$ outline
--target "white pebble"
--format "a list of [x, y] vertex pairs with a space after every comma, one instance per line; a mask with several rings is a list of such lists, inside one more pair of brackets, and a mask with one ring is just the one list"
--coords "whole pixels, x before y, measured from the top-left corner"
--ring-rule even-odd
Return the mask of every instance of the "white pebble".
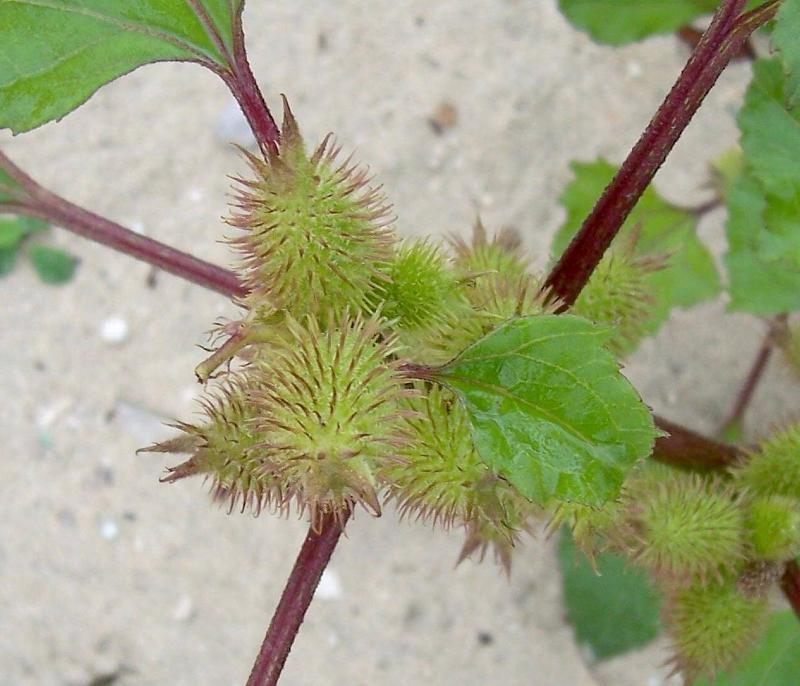
[[641, 64], [637, 61], [631, 61], [626, 64], [627, 72], [628, 76], [632, 78], [638, 78], [642, 76], [643, 70]]
[[100, 333], [101, 337], [106, 343], [113, 344], [120, 344], [127, 340], [129, 332], [129, 327], [126, 320], [118, 316], [112, 316], [103, 321], [100, 328]]
[[316, 590], [315, 597], [324, 600], [333, 600], [341, 598], [343, 594], [342, 586], [338, 576], [334, 571], [328, 568], [323, 572], [318, 586]]
[[116, 522], [110, 519], [102, 522], [100, 529], [101, 536], [106, 540], [114, 540], [119, 534], [119, 528]]
[[191, 597], [187, 595], [182, 595], [175, 606], [172, 611], [172, 616], [175, 621], [185, 622], [191, 619], [194, 614], [194, 605]]
[[201, 201], [203, 199], [204, 195], [203, 191], [199, 188], [191, 188], [188, 193], [188, 196], [191, 201], [196, 203]]

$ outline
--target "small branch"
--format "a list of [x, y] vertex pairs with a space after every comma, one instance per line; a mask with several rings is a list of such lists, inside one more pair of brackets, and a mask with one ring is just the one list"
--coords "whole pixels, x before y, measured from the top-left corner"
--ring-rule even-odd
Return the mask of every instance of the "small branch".
[[280, 131], [269, 109], [253, 75], [246, 52], [241, 12], [235, 17], [233, 33], [234, 37], [234, 52], [230, 70], [220, 74], [239, 104], [263, 153], [276, 149], [280, 138]]
[[720, 429], [720, 434], [724, 434], [741, 425], [745, 414], [752, 400], [759, 383], [765, 371], [774, 349], [778, 342], [780, 334], [786, 327], [787, 315], [779, 315], [772, 320], [749, 372], [738, 394], [733, 407], [728, 417], [723, 423]]
[[703, 35], [683, 71], [641, 137], [548, 277], [543, 290], [562, 300], [564, 310], [573, 304], [606, 250], [723, 70], [753, 31], [773, 17], [780, 2], [775, 0], [751, 12], [740, 15], [746, 0], [723, 0], [709, 27]]
[[[694, 49], [698, 44], [704, 32], [691, 26], [685, 26], [677, 31], [676, 36], [691, 49]], [[737, 54], [733, 56], [732, 61], [755, 61], [758, 57], [757, 53], [751, 39], [748, 39]]]
[[682, 468], [707, 470], [712, 469], [722, 469], [737, 462], [743, 455], [742, 451], [734, 446], [714, 441], [670, 421], [656, 416], [656, 426], [670, 435], [657, 439], [653, 454], [653, 459]]
[[344, 521], [331, 514], [325, 514], [317, 532], [310, 528], [285, 587], [248, 680], [246, 686], [273, 686], [277, 683], [296, 635], [308, 608], [323, 572], [328, 563], [344, 529]]
[[175, 275], [205, 287], [230, 296], [240, 296], [246, 293], [234, 273], [199, 259], [149, 238], [142, 236], [111, 221], [71, 203], [41, 187], [0, 152], [0, 167], [16, 181], [23, 193], [16, 193], [20, 198], [20, 202], [0, 203], [0, 211], [40, 218], [80, 235], [146, 262]]
[[787, 562], [785, 570], [780, 582], [781, 588], [784, 594], [798, 618], [800, 618], [800, 566], [795, 560]]

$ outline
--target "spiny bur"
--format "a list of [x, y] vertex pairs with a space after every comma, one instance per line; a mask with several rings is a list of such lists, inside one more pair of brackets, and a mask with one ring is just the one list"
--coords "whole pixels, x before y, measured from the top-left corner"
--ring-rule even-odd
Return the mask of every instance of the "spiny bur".
[[754, 556], [759, 559], [774, 562], [783, 562], [800, 554], [800, 501], [784, 496], [758, 497], [750, 503], [746, 522]]
[[400, 461], [387, 463], [383, 473], [389, 485], [390, 497], [397, 502], [401, 515], [432, 522], [447, 528], [456, 524], [466, 528], [467, 538], [459, 560], [475, 555], [482, 559], [490, 547], [498, 561], [509, 571], [512, 552], [535, 509], [509, 483], [495, 475], [480, 459], [474, 446], [466, 413], [452, 393], [437, 386], [417, 386], [418, 395], [406, 401], [408, 412], [404, 420], [407, 440], [399, 451]]
[[459, 280], [440, 249], [427, 241], [412, 241], [406, 243], [400, 248], [389, 266], [389, 277], [380, 295], [384, 302], [381, 309], [382, 315], [395, 324], [403, 333], [437, 325], [446, 312], [462, 304]]
[[742, 463], [733, 468], [732, 473], [739, 487], [752, 494], [765, 496], [782, 495], [800, 500], [800, 424], [793, 424], [779, 431], [761, 443], [756, 450], [749, 452]]
[[598, 265], [573, 306], [572, 311], [593, 321], [613, 325], [617, 333], [610, 343], [612, 350], [620, 356], [633, 350], [647, 333], [647, 325], [655, 300], [655, 289], [648, 277], [654, 272], [664, 267], [664, 259], [660, 257], [636, 255], [635, 249], [637, 240], [635, 236], [626, 246], [609, 250]]
[[633, 489], [626, 494], [632, 534], [628, 548], [633, 560], [648, 569], [664, 581], [693, 579], [703, 582], [736, 570], [745, 559], [744, 514], [736, 494], [716, 480], [697, 475], [676, 472], [666, 478], [651, 482], [648, 488]]
[[244, 232], [229, 240], [243, 258], [239, 271], [243, 284], [250, 292], [243, 300], [248, 307], [255, 307], [267, 302], [274, 308], [285, 310], [297, 317], [320, 312], [322, 321], [330, 310], [339, 312], [348, 307], [355, 312], [363, 311], [370, 294], [380, 287], [393, 251], [394, 235], [388, 228], [390, 208], [379, 189], [369, 186], [370, 176], [349, 159], [338, 162], [339, 149], [328, 136], [309, 157], [294, 118], [286, 102], [279, 153], [271, 149], [265, 159], [245, 152], [255, 179], [236, 179], [240, 189], [233, 202], [237, 210], [228, 223]]
[[677, 668], [683, 672], [687, 683], [691, 683], [700, 675], [714, 676], [731, 666], [743, 656], [761, 632], [768, 612], [766, 599], [761, 595], [753, 596], [743, 592], [734, 578], [708, 584], [694, 583], [674, 593], [667, 606], [667, 620], [675, 652], [673, 660]]
[[282, 510], [286, 504], [282, 489], [277, 481], [267, 474], [262, 473], [254, 452], [264, 439], [253, 423], [259, 412], [248, 397], [251, 390], [242, 376], [229, 376], [219, 387], [216, 392], [199, 401], [204, 412], [204, 421], [194, 424], [180, 422], [173, 425], [183, 433], [176, 438], [144, 448], [141, 452], [159, 452], [192, 455], [187, 461], [169, 469], [162, 481], [170, 483], [192, 475], [203, 475], [211, 480], [213, 499], [228, 503], [230, 512], [239, 504], [242, 511], [249, 507], [256, 515], [266, 506]]
[[314, 524], [322, 514], [331, 513], [343, 521], [354, 505], [361, 505], [377, 515], [381, 511], [378, 495], [380, 484], [379, 474], [386, 461], [394, 459], [403, 443], [400, 424], [405, 413], [398, 402], [408, 395], [393, 356], [396, 344], [391, 336], [383, 336], [378, 319], [347, 316], [336, 322], [331, 314], [324, 331], [311, 315], [302, 322], [292, 319], [287, 321], [288, 335], [283, 345], [274, 347], [269, 354], [255, 360], [249, 372], [258, 382], [250, 397], [257, 412], [255, 427], [262, 437], [259, 473], [281, 483], [288, 497], [296, 502], [301, 510], [308, 508]]

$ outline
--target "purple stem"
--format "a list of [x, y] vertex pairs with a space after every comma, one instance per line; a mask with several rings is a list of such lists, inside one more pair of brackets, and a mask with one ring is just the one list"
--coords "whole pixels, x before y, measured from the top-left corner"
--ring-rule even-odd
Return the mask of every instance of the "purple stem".
[[621, 227], [723, 70], [755, 29], [773, 17], [780, 2], [775, 0], [749, 13], [739, 16], [747, 0], [723, 0], [710, 25], [698, 43], [683, 71], [639, 140], [548, 277], [544, 287], [562, 302], [562, 311], [572, 305]]
[[316, 530], [312, 525], [309, 530], [282, 594], [256, 659], [246, 686], [273, 686], [277, 683], [294, 640], [315, 592], [322, 574], [328, 563], [343, 531], [347, 516], [343, 519], [327, 513]]

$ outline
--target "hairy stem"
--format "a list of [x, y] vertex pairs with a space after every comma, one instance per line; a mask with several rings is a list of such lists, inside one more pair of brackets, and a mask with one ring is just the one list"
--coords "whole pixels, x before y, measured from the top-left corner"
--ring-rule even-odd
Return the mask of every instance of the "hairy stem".
[[723, 0], [709, 27], [702, 36], [680, 76], [640, 138], [578, 232], [549, 275], [544, 287], [545, 291], [562, 302], [562, 310], [573, 304], [606, 250], [723, 70], [755, 29], [773, 18], [780, 1], [774, 0], [751, 12], [739, 15], [747, 0]]
[[781, 588], [784, 594], [798, 618], [800, 618], [800, 565], [794, 560], [787, 562], [784, 573], [780, 582]]
[[778, 342], [781, 332], [786, 328], [787, 315], [778, 315], [771, 322], [749, 372], [738, 394], [732, 409], [727, 419], [723, 422], [719, 433], [723, 435], [737, 427], [740, 427], [760, 381], [766, 369], [774, 349]]
[[272, 686], [277, 683], [296, 635], [312, 599], [322, 574], [332, 555], [345, 526], [345, 521], [331, 514], [326, 514], [317, 529], [310, 528], [285, 587], [247, 682], [247, 686]]
[[43, 188], [15, 165], [0, 151], [0, 167], [19, 185], [11, 189], [19, 200], [9, 203], [0, 203], [0, 212], [11, 212], [43, 219], [80, 235], [146, 262], [175, 275], [226, 295], [239, 296], [246, 294], [234, 273], [199, 259], [154, 240], [140, 235], [114, 222], [82, 208]]
[[263, 153], [271, 150], [276, 150], [280, 137], [280, 131], [270, 111], [253, 75], [246, 53], [241, 11], [234, 20], [234, 52], [230, 70], [220, 74], [239, 104]]
[[668, 433], [668, 436], [657, 439], [652, 457], [656, 460], [684, 468], [705, 470], [714, 469], [721, 469], [734, 463], [742, 457], [742, 451], [737, 447], [711, 440], [697, 433], [656, 415], [655, 421], [658, 428]]

